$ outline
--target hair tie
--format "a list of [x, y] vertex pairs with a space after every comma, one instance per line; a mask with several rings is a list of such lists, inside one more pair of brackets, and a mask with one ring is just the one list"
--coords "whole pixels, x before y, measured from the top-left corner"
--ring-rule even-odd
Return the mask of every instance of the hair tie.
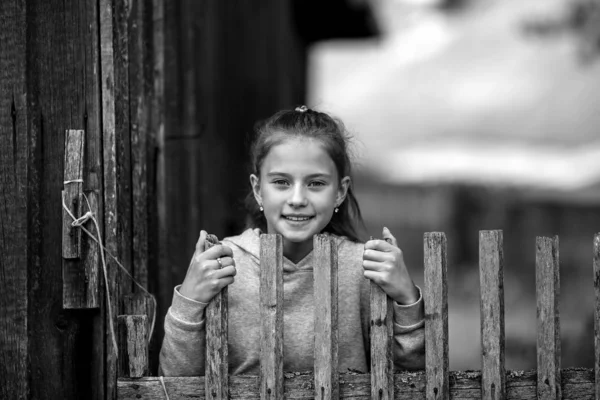
[[295, 111], [300, 112], [305, 112], [309, 110], [307, 106], [306, 105], [302, 105], [302, 106], [297, 107], [296, 106]]

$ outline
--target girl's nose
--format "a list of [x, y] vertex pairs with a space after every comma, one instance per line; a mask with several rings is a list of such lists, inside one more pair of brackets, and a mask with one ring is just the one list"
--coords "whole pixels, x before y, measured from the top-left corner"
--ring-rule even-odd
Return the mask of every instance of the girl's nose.
[[288, 200], [288, 204], [293, 207], [307, 206], [307, 200], [304, 187], [300, 185], [299, 185], [295, 187], [294, 188], [289, 199]]

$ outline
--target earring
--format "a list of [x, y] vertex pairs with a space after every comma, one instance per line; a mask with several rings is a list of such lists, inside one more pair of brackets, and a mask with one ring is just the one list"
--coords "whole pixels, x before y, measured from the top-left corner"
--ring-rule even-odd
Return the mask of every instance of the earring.
[[260, 204], [259, 209], [262, 213], [264, 210], [263, 206], [261, 205]]
[[334, 211], [336, 214], [339, 210], [339, 208], [337, 207], [335, 207]]

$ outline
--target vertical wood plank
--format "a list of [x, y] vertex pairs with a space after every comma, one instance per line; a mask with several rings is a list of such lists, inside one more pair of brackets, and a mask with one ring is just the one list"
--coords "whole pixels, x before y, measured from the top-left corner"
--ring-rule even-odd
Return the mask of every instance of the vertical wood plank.
[[504, 260], [503, 253], [503, 231], [497, 230], [495, 231], [480, 231], [479, 244], [479, 260], [481, 309], [481, 334], [482, 356], [482, 380], [481, 393], [482, 399], [504, 400], [506, 396], [505, 371], [505, 345], [504, 312], [503, 265]]
[[[212, 400], [225, 400], [229, 399], [228, 368], [228, 302], [227, 287], [224, 287], [210, 302], [206, 309], [206, 345], [205, 390], [206, 398]], [[210, 235], [205, 243], [205, 249], [209, 249], [218, 243], [218, 239], [214, 235]]]
[[440, 232], [429, 232], [424, 235], [424, 245], [425, 289], [424, 293], [425, 325], [426, 375], [427, 373], [426, 394], [426, 400], [448, 400], [449, 398], [448, 317], [447, 292], [447, 255], [446, 251], [447, 243], [445, 234]]
[[338, 270], [337, 249], [334, 240], [328, 235], [314, 235], [313, 242], [314, 268], [313, 267], [315, 308], [314, 339], [314, 363], [315, 399], [339, 399], [338, 341]]
[[370, 282], [370, 341], [371, 363], [371, 399], [379, 399], [390, 400], [394, 399], [394, 382], [393, 375], [394, 371], [393, 354], [393, 305], [392, 301], [382, 289], [375, 282]]
[[[64, 189], [62, 193], [63, 201], [75, 218], [80, 218], [80, 210], [84, 209], [80, 203], [82, 199], [83, 173], [84, 137], [85, 139], [84, 131], [80, 130], [66, 130], [65, 135], [64, 172], [64, 182], [71, 182], [64, 184]], [[81, 252], [81, 230], [76, 227], [72, 227], [73, 220], [66, 210], [61, 207], [63, 218], [62, 243], [62, 255], [64, 259], [79, 259]], [[67, 286], [63, 286], [63, 294], [68, 295], [64, 302], [68, 305], [71, 300], [69, 290], [69, 282], [66, 282]], [[67, 275], [67, 279], [72, 277]], [[76, 309], [77, 304], [74, 304]]]
[[262, 234], [260, 238], [261, 243], [260, 254], [260, 313], [261, 317], [260, 358], [260, 395], [262, 400], [276, 400], [283, 399], [283, 291], [283, 251], [282, 236], [273, 234]]
[[595, 298], [594, 321], [594, 335], [595, 357], [594, 367], [595, 373], [595, 399], [600, 400], [600, 233], [596, 233], [594, 236], [593, 247], [593, 265], [594, 287]]
[[35, 216], [28, 198], [32, 188], [38, 188], [37, 174], [29, 173], [28, 166], [33, 160], [34, 150], [39, 148], [40, 144], [35, 141], [35, 136], [29, 137], [26, 86], [26, 38], [27, 30], [25, 1], [0, 1], [0, 86], [0, 150], [0, 226], [0, 399], [29, 399], [31, 379], [28, 371], [30, 348], [28, 332], [29, 325], [28, 314], [28, 269], [31, 268], [32, 252], [31, 242], [38, 239], [29, 231], [28, 223], [39, 229], [39, 224], [32, 223]]
[[561, 366], [559, 308], [559, 294], [560, 290], [559, 269], [559, 248], [558, 235], [552, 238], [542, 237], [536, 237], [536, 281], [537, 315], [537, 399], [561, 399]]
[[144, 315], [120, 315], [118, 318], [118, 333], [119, 339], [118, 343], [119, 349], [119, 376], [137, 378], [146, 376], [148, 372], [148, 359], [147, 332], [146, 328], [147, 324], [147, 317]]
[[137, 292], [123, 296], [123, 304], [122, 309], [125, 315], [144, 315], [147, 317], [146, 324], [146, 331], [148, 336], [146, 339], [148, 343], [151, 339], [152, 329], [157, 327], [156, 326], [152, 327], [153, 317], [155, 317], [155, 306], [153, 300], [147, 293]]

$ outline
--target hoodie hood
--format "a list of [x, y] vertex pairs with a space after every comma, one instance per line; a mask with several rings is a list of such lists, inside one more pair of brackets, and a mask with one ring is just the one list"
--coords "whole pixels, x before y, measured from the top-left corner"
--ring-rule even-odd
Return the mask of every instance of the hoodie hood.
[[[236, 250], [240, 251], [253, 262], [256, 266], [260, 267], [260, 236], [263, 232], [257, 228], [251, 228], [246, 230], [241, 234], [236, 236], [225, 238], [222, 242], [230, 247], [234, 250], [234, 255]], [[313, 250], [301, 260], [295, 264], [284, 256], [283, 259], [283, 272], [312, 271]], [[339, 253], [340, 245], [347, 239], [344, 237], [339, 237], [335, 235], [329, 235], [337, 239], [335, 240]]]

